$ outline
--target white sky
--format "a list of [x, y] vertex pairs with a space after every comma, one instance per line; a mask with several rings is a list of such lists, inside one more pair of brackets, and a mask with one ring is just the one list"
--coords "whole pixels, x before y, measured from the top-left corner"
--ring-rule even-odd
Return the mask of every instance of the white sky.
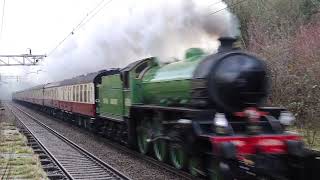
[[[27, 48], [32, 48], [32, 54], [46, 54], [56, 46], [86, 15], [90, 11], [102, 0], [6, 0], [5, 5], [4, 23], [3, 28], [2, 36], [0, 40], [0, 54], [22, 54], [27, 53]], [[14, 68], [10, 67], [0, 67], [0, 73], [7, 74], [19, 74], [22, 68], [18, 67]], [[2, 15], [2, 10], [3, 0], [0, 0], [0, 15]]]
[[[105, 0], [98, 9], [103, 8], [98, 14], [61, 45], [51, 57], [45, 58], [41, 66], [34, 67], [0, 67], [0, 74], [5, 75], [22, 76], [20, 80], [15, 79], [11, 80], [12, 83], [6, 85], [0, 82], [0, 97], [1, 95], [1, 86], [13, 90], [31, 86], [35, 83], [46, 83], [60, 80], [82, 74], [112, 67], [122, 67], [142, 56], [159, 56], [163, 55], [177, 57], [176, 54], [183, 55], [186, 49], [192, 47], [212, 48], [218, 46], [216, 39], [219, 35], [228, 34], [238, 31], [236, 22], [231, 14], [226, 10], [210, 16], [208, 14], [226, 8], [226, 4], [221, 0], [195, 0], [191, 1], [181, 0]], [[102, 2], [102, 0], [6, 0], [3, 30], [0, 40], [0, 54], [26, 54], [28, 48], [32, 48], [32, 54], [48, 54], [64, 38], [72, 31], [89, 12]], [[4, 0], [0, 0], [0, 22], [2, 13], [2, 7]], [[38, 74], [33, 73], [40, 69], [43, 71]], [[1, 78], [5, 81], [11, 81]]]

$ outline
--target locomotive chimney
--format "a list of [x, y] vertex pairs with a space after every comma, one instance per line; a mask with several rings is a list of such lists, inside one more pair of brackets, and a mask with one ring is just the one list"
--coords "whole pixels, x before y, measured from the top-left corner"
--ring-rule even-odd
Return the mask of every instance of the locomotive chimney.
[[233, 49], [233, 45], [237, 40], [236, 38], [230, 37], [220, 37], [219, 39], [220, 43], [221, 43], [219, 48], [218, 51], [219, 52], [229, 51]]

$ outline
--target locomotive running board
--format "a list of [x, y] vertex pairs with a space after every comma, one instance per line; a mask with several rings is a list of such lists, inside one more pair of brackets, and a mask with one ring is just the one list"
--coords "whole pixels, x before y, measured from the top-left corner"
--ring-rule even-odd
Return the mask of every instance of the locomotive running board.
[[174, 111], [178, 111], [182, 112], [181, 111], [187, 112], [204, 113], [212, 113], [216, 111], [213, 109], [197, 109], [193, 108], [179, 107], [170, 107], [154, 105], [133, 105], [130, 107], [134, 108], [147, 109], [152, 109], [163, 110], [167, 111], [169, 110]]

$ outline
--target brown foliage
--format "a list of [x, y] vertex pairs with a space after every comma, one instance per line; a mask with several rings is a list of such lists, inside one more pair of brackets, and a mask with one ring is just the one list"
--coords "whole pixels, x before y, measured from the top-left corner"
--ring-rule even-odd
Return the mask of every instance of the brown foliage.
[[289, 69], [290, 73], [296, 76], [295, 86], [292, 87], [292, 91], [294, 95], [293, 101], [290, 103], [290, 107], [296, 112], [298, 116], [300, 121], [299, 125], [309, 129], [315, 131], [320, 128], [320, 121], [318, 117], [320, 117], [320, 50], [320, 23], [313, 23], [301, 26], [297, 31], [296, 35], [292, 44], [292, 48], [291, 53], [293, 54], [294, 60], [290, 65]]
[[[244, 21], [240, 19], [246, 25], [242, 32], [246, 32], [247, 41], [245, 45], [249, 51], [253, 52], [266, 59], [270, 72], [272, 83], [271, 95], [268, 102], [272, 105], [285, 107], [292, 111], [296, 115], [298, 127], [304, 129], [309, 144], [313, 145], [317, 133], [320, 134], [320, 97], [320, 21], [319, 23], [320, 14], [314, 15], [306, 22], [305, 17], [299, 10], [302, 1], [282, 0], [275, 0], [267, 1], [259, 0], [254, 3], [246, 4], [239, 12], [245, 12]], [[250, 11], [246, 12], [243, 8]]]

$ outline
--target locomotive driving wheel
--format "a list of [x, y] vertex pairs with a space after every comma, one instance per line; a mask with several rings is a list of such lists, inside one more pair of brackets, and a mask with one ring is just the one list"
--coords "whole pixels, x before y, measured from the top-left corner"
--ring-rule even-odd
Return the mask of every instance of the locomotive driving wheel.
[[153, 148], [155, 156], [158, 160], [163, 162], [167, 160], [167, 142], [164, 140], [156, 140], [153, 144]]
[[138, 150], [143, 154], [147, 154], [149, 152], [150, 146], [150, 142], [148, 142], [148, 140], [150, 137], [151, 123], [145, 119], [141, 120], [138, 123], [136, 131], [137, 131], [137, 138]]
[[[153, 149], [154, 155], [158, 161], [164, 162], [167, 161], [168, 153], [168, 145], [167, 140], [163, 139], [158, 139], [153, 142]], [[161, 121], [157, 119], [154, 119], [153, 122], [153, 131], [156, 137], [157, 136], [163, 136], [164, 133], [163, 130], [164, 129]]]
[[184, 147], [183, 146], [180, 141], [180, 143], [171, 143], [170, 146], [170, 160], [173, 166], [178, 169], [184, 169], [186, 168], [188, 163], [187, 154]]

